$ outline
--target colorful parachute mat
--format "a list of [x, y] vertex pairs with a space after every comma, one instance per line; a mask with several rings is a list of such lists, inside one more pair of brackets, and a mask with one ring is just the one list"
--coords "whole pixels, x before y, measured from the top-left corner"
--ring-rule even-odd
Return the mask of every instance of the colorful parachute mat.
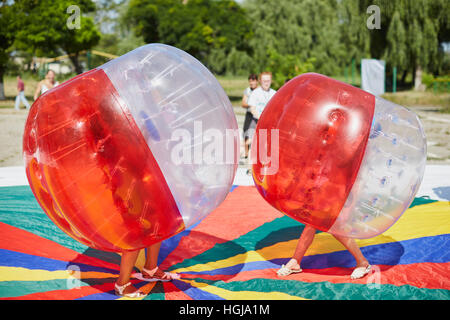
[[[233, 300], [350, 299], [395, 299], [446, 300], [450, 297], [450, 186], [441, 185], [449, 183], [450, 166], [436, 166], [431, 180], [424, 180], [422, 195], [417, 197], [399, 220], [383, 234], [374, 238], [357, 241], [364, 255], [374, 267], [372, 272], [362, 279], [351, 280], [350, 275], [355, 265], [353, 257], [332, 235], [318, 231], [302, 262], [303, 272], [280, 278], [276, 272], [291, 256], [304, 226], [282, 214], [267, 204], [250, 183], [234, 186], [224, 202], [213, 212], [199, 223], [162, 243], [159, 259], [161, 269], [180, 273], [182, 279], [169, 282], [148, 283], [133, 279], [131, 283], [149, 294], [143, 299], [160, 300], [209, 300], [226, 299]], [[39, 206], [28, 185], [0, 186], [0, 299], [52, 299], [64, 300], [81, 299], [96, 300], [125, 299], [115, 295], [113, 288], [119, 272], [120, 255], [89, 248], [70, 238], [52, 223]], [[135, 269], [136, 273], [144, 265], [145, 253], [142, 249]]]

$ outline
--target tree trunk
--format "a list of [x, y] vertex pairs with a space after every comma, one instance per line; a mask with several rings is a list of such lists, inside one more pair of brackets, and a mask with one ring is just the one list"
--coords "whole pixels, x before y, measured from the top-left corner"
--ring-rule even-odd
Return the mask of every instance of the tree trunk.
[[408, 72], [409, 71], [405, 70], [402, 75], [401, 78], [401, 83], [404, 87], [406, 84], [406, 77], [408, 73]]
[[4, 91], [4, 84], [3, 80], [4, 72], [3, 70], [0, 70], [0, 100], [6, 100], [5, 94]]
[[416, 69], [415, 71], [414, 78], [414, 91], [424, 91], [424, 86], [422, 83], [422, 68], [419, 64]]
[[71, 55], [70, 53], [69, 56], [69, 57], [71, 61], [74, 66], [75, 70], [76, 73], [79, 74], [83, 73], [83, 70], [81, 64], [79, 63], [78, 56], [78, 52], [76, 53]]

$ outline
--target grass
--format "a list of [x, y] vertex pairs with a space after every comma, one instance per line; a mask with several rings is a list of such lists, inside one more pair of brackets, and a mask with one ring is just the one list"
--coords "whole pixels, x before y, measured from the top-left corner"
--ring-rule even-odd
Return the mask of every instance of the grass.
[[244, 91], [248, 86], [248, 82], [247, 77], [221, 76], [216, 76], [219, 82], [224, 89], [234, 107], [240, 106], [242, 100], [242, 96]]
[[418, 92], [410, 90], [408, 91], [403, 91], [395, 93], [385, 93], [382, 97], [397, 104], [408, 107], [413, 106], [432, 106], [439, 107], [440, 111], [446, 113], [450, 113], [450, 93], [433, 93], [432, 91]]
[[361, 87], [361, 76], [359, 72], [358, 71], [355, 75], [354, 79], [353, 80], [351, 75], [350, 75], [346, 77], [344, 75], [330, 76], [334, 79], [338, 80], [342, 82], [348, 83], [359, 88]]
[[[417, 92], [410, 90], [406, 91], [400, 91], [396, 93], [386, 93], [382, 97], [393, 102], [407, 107], [414, 106], [432, 106], [439, 107], [440, 111], [446, 113], [450, 113], [450, 93], [434, 93], [431, 89], [424, 92]], [[243, 91], [248, 85], [247, 76], [216, 76], [219, 82], [224, 89], [234, 107], [240, 107]], [[17, 93], [16, 88], [16, 78], [12, 76], [4, 76], [4, 84], [6, 100], [0, 101], [0, 109], [9, 108], [14, 108], [15, 97]], [[25, 75], [23, 79], [25, 83], [25, 94], [29, 103], [33, 102], [34, 91], [39, 81], [31, 76]], [[342, 81], [346, 81], [345, 76], [336, 76], [332, 78]], [[357, 87], [361, 79], [357, 73], [355, 80]], [[61, 83], [68, 79], [61, 79], [56, 79]], [[347, 78], [350, 82], [351, 77]]]

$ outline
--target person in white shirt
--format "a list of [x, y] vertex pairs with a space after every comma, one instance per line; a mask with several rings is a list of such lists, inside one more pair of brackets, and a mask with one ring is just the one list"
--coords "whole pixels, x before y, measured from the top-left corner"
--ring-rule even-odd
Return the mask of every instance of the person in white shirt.
[[243, 94], [242, 102], [242, 106], [246, 111], [244, 123], [243, 128], [244, 143], [245, 151], [245, 158], [244, 163], [248, 156], [253, 133], [256, 127], [256, 119], [254, 119], [253, 115], [250, 111], [248, 103], [248, 100], [251, 94], [259, 85], [258, 80], [258, 76], [255, 74], [250, 74], [248, 78], [249, 86], [245, 90]]
[[59, 84], [59, 82], [55, 80], [55, 73], [53, 70], [49, 70], [43, 80], [39, 82], [34, 95], [34, 100], [37, 100], [38, 97], [47, 91], [53, 88]]
[[258, 120], [267, 104], [276, 92], [274, 89], [270, 88], [272, 80], [272, 76], [271, 72], [262, 72], [259, 77], [260, 86], [253, 91], [248, 100], [249, 109], [255, 119]]
[[[275, 90], [270, 88], [272, 80], [272, 76], [271, 72], [262, 72], [259, 77], [260, 86], [253, 90], [247, 102], [249, 106], [249, 110], [253, 116], [255, 123], [256, 124], [263, 111], [267, 104], [276, 92]], [[249, 132], [249, 136], [252, 138], [256, 128], [256, 125], [252, 132]], [[251, 169], [248, 169], [246, 174], [251, 175]], [[252, 139], [250, 138], [250, 144]]]

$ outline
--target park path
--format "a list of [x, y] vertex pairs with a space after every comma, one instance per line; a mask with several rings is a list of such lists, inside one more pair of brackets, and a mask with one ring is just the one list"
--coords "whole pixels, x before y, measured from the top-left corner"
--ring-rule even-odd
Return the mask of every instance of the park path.
[[[427, 163], [432, 164], [446, 164], [450, 165], [450, 114], [445, 114], [438, 112], [437, 108], [416, 106], [408, 108], [417, 113], [423, 124], [427, 138], [428, 150], [428, 158]], [[17, 111], [10, 108], [2, 108], [0, 111], [0, 167], [17, 166], [23, 166], [22, 153], [22, 136], [28, 111], [24, 109]], [[245, 109], [235, 105], [234, 110], [236, 115], [239, 128], [242, 130], [245, 114]], [[242, 140], [241, 142], [241, 154], [243, 154]]]

